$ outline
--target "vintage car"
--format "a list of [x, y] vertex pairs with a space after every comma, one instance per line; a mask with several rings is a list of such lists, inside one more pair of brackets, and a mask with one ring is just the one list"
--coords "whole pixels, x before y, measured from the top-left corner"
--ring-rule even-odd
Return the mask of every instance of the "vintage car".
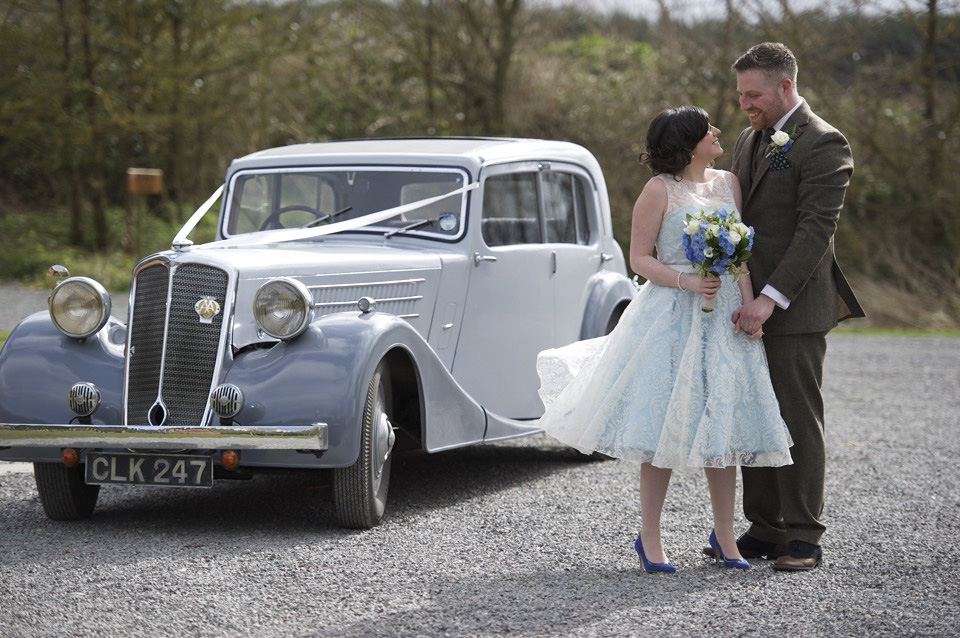
[[[0, 355], [0, 460], [33, 462], [39, 497], [47, 516], [58, 521], [90, 517], [102, 485], [211, 486], [213, 481], [280, 469], [331, 470], [337, 522], [351, 528], [376, 526], [385, 512], [393, 448], [412, 447], [432, 452], [535, 433], [542, 410], [535, 365], [538, 351], [609, 332], [635, 293], [613, 234], [606, 186], [597, 160], [585, 149], [569, 142], [476, 138], [424, 138], [299, 144], [257, 152], [231, 162], [222, 187], [192, 216], [167, 251], [144, 258], [133, 269], [126, 325], [111, 315], [111, 298], [98, 282], [84, 277], [66, 277], [51, 292], [48, 311], [29, 316], [12, 331]], [[187, 238], [198, 221], [219, 200], [217, 240], [196, 246]]]

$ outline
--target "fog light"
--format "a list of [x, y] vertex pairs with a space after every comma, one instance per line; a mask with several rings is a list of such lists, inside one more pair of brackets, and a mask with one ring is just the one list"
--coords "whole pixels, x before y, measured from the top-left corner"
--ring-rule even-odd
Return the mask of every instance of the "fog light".
[[99, 407], [101, 400], [101, 396], [99, 391], [94, 384], [87, 382], [81, 382], [73, 385], [68, 392], [67, 397], [67, 403], [69, 408], [78, 416], [82, 418], [89, 417]]
[[79, 462], [79, 453], [75, 449], [71, 448], [66, 448], [62, 450], [61, 457], [64, 465], [71, 468], [76, 466]]
[[240, 460], [239, 452], [234, 450], [226, 450], [221, 453], [221, 465], [224, 469], [232, 471], [238, 469]]
[[244, 404], [244, 397], [242, 392], [235, 384], [224, 384], [217, 387], [210, 395], [210, 406], [213, 412], [219, 416], [221, 420], [229, 423], [241, 410]]

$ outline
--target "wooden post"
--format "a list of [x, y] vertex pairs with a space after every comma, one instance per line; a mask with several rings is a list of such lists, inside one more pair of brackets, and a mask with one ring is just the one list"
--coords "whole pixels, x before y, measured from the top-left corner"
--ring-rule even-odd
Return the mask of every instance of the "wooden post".
[[[150, 199], [156, 202], [163, 191], [163, 173], [162, 169], [136, 168], [127, 168], [127, 190], [130, 195], [143, 195], [148, 197], [147, 206], [151, 206]], [[142, 229], [143, 207], [137, 203], [133, 203], [128, 211], [126, 232], [124, 244], [127, 253], [137, 255], [141, 252], [142, 240]]]

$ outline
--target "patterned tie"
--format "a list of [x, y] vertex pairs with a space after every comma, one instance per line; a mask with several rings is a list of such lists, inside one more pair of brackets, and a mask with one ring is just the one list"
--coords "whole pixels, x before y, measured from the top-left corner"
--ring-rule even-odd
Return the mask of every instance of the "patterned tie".
[[775, 129], [769, 128], [763, 131], [760, 144], [758, 146], [755, 153], [754, 170], [758, 169], [761, 162], [767, 150], [767, 148], [771, 142]]

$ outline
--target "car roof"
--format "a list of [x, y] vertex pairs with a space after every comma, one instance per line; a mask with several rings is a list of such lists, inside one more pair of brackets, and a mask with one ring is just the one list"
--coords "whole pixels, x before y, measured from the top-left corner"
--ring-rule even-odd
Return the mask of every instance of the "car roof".
[[595, 159], [584, 147], [568, 142], [533, 139], [482, 137], [424, 137], [351, 140], [315, 143], [304, 143], [261, 150], [234, 160], [228, 172], [258, 168], [356, 164], [405, 164], [457, 166], [476, 171], [484, 164], [523, 159], [537, 159], [574, 162], [595, 165]]

